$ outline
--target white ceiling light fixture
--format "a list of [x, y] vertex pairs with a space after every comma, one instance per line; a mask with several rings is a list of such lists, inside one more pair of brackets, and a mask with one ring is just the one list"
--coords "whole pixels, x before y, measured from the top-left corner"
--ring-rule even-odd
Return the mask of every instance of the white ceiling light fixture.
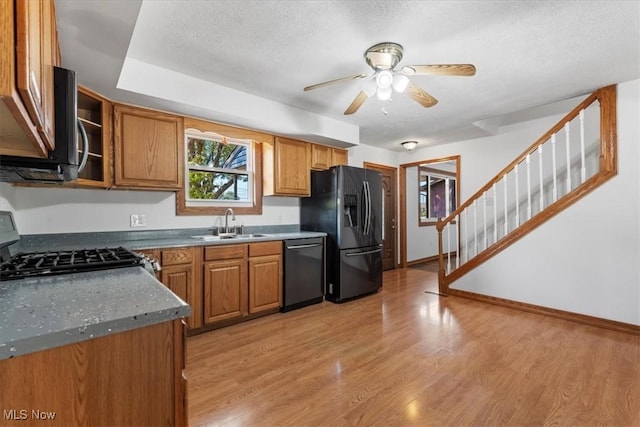
[[413, 141], [405, 141], [400, 144], [408, 151], [410, 151], [413, 150], [417, 145], [418, 143], [419, 142], [411, 140]]

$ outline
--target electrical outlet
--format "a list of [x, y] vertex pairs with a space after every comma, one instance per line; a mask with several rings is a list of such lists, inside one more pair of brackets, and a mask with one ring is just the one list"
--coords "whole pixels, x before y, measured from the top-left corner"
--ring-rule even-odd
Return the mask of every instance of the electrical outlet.
[[130, 226], [133, 227], [144, 227], [146, 224], [145, 219], [145, 215], [139, 214], [131, 214], [130, 217]]
[[281, 215], [279, 215], [274, 218], [274, 223], [276, 224], [280, 224], [282, 223], [282, 219]]

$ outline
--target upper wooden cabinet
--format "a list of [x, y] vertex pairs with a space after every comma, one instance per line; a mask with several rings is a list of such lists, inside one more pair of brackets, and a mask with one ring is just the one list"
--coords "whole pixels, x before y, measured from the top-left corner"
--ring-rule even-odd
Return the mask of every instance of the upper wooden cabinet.
[[[82, 122], [87, 134], [89, 148], [86, 165], [79, 175], [78, 180], [71, 185], [75, 186], [108, 188], [112, 185], [111, 168], [112, 121], [112, 109], [111, 104], [107, 99], [88, 89], [79, 86], [78, 91], [78, 118]], [[79, 151], [79, 158], [82, 158], [83, 152]]]
[[272, 144], [268, 143], [263, 143], [263, 195], [302, 196], [310, 196], [311, 143], [280, 137], [276, 137]]
[[126, 187], [168, 190], [176, 190], [182, 188], [184, 176], [184, 140], [183, 121], [182, 117], [151, 110], [130, 106], [114, 104], [114, 138], [115, 158], [114, 162], [115, 174], [114, 184], [118, 187]]
[[326, 146], [317, 144], [312, 144], [312, 155], [311, 168], [315, 170], [324, 170], [328, 169], [331, 165], [332, 160], [332, 156], [331, 147]]
[[348, 165], [348, 150], [345, 150], [336, 148], [332, 148], [331, 152], [332, 152], [331, 166], [342, 165]]
[[53, 65], [59, 65], [59, 53], [54, 4], [53, 0], [0, 0], [0, 100], [0, 154], [36, 157], [46, 157], [48, 150], [53, 149], [55, 144], [53, 84]]
[[340, 148], [336, 148], [318, 144], [311, 144], [311, 169], [318, 170], [324, 170], [328, 169], [332, 166], [343, 165], [349, 164], [349, 152]]
[[348, 151], [343, 149], [326, 146], [318, 144], [311, 144], [312, 148], [312, 152], [311, 169], [316, 170], [324, 170], [328, 169], [332, 166], [341, 165], [348, 165]]

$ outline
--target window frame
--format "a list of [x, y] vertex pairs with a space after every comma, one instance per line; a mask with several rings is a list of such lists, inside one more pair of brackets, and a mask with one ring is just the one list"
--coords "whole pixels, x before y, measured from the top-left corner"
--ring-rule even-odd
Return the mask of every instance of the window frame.
[[188, 175], [189, 168], [187, 155], [184, 156], [183, 171], [185, 178], [185, 185], [176, 192], [176, 215], [224, 215], [227, 208], [232, 208], [235, 214], [253, 214], [258, 215], [262, 214], [262, 142], [272, 137], [268, 135], [248, 130], [195, 119], [185, 118], [183, 150], [187, 151], [187, 136], [227, 138], [232, 142], [240, 140], [251, 140], [251, 153], [246, 153], [252, 158], [247, 160], [253, 164], [253, 170], [248, 172], [253, 174], [253, 201], [243, 202], [233, 200], [201, 201], [192, 201], [187, 198]]

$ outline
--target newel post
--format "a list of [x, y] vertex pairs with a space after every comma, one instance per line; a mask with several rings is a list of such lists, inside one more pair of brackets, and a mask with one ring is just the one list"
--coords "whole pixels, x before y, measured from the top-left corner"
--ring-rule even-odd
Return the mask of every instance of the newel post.
[[439, 266], [438, 271], [438, 291], [440, 294], [447, 295], [448, 293], [448, 289], [445, 283], [445, 275], [443, 246], [442, 233], [444, 226], [444, 222], [439, 217], [436, 223], [436, 227], [438, 235], [438, 248], [439, 252], [438, 257], [438, 262]]

